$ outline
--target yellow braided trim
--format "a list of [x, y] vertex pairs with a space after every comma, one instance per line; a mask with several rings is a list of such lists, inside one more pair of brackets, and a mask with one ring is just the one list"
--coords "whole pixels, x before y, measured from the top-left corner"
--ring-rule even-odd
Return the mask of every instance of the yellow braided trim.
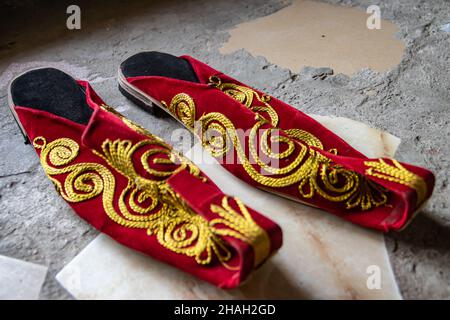
[[[109, 166], [128, 179], [128, 184], [120, 193], [119, 197], [115, 199], [116, 187], [115, 177], [107, 167], [98, 163], [73, 163], [79, 154], [79, 145], [72, 139], [62, 138], [49, 142], [42, 136], [34, 138], [33, 146], [40, 151], [40, 160], [45, 173], [55, 185], [57, 190], [66, 201], [74, 203], [85, 201], [101, 196], [104, 210], [108, 217], [119, 225], [130, 228], [146, 229], [148, 235], [154, 235], [162, 246], [176, 253], [194, 257], [197, 263], [203, 265], [210, 264], [214, 256], [226, 267], [234, 269], [225, 263], [231, 259], [232, 253], [226, 243], [220, 237], [224, 235], [234, 237], [250, 244], [255, 250], [255, 265], [268, 257], [270, 250], [270, 240], [263, 229], [253, 221], [244, 205], [236, 198], [240, 213], [229, 207], [226, 196], [222, 201], [222, 207], [213, 204], [210, 209], [221, 217], [209, 221], [194, 212], [167, 184], [166, 179], [180, 170], [188, 169], [191, 174], [200, 178], [200, 170], [158, 138], [146, 132], [142, 131], [149, 138], [134, 144], [127, 140], [104, 140], [101, 153], [93, 150], [93, 153], [105, 160]], [[141, 163], [151, 178], [140, 176], [133, 165], [133, 156], [139, 149], [153, 146], [141, 154]], [[161, 171], [151, 166], [152, 163], [171, 165], [177, 169]], [[65, 175], [63, 184], [54, 177]], [[131, 127], [136, 125], [128, 120]]]
[[[302, 198], [309, 199], [317, 194], [328, 201], [335, 202], [344, 202], [347, 209], [359, 207], [364, 211], [387, 203], [386, 191], [373, 183], [369, 183], [366, 179], [353, 171], [344, 169], [331, 163], [329, 159], [308, 146], [314, 146], [322, 149], [323, 145], [314, 135], [298, 129], [292, 129], [287, 132], [301, 143], [296, 143], [290, 138], [276, 134], [279, 129], [271, 128], [262, 128], [268, 121], [259, 114], [256, 115], [256, 121], [250, 132], [248, 142], [249, 154], [248, 158], [232, 122], [223, 114], [216, 111], [202, 115], [198, 120], [201, 124], [194, 129], [195, 133], [199, 136], [205, 149], [209, 151], [214, 157], [222, 157], [233, 149], [236, 151], [239, 162], [251, 178], [261, 185], [274, 188], [280, 188], [298, 184], [299, 193]], [[178, 103], [189, 105], [189, 109], [192, 114], [185, 119], [191, 119], [195, 114], [196, 107], [193, 99], [185, 93], [180, 93], [174, 97], [167, 108], [177, 117]], [[251, 101], [256, 94], [244, 87], [239, 87], [240, 91], [234, 93], [245, 105], [251, 105]], [[268, 163], [260, 158], [261, 153], [270, 159], [279, 160], [292, 158], [288, 165], [283, 167], [273, 166], [274, 160]], [[282, 152], [276, 152], [269, 147], [274, 143], [285, 144]], [[216, 79], [216, 87], [225, 88], [225, 84]], [[264, 97], [259, 99], [266, 102], [268, 98]], [[261, 137], [258, 138], [258, 132], [262, 132]], [[187, 110], [183, 105], [182, 109]]]
[[383, 159], [379, 159], [376, 161], [366, 161], [365, 165], [369, 167], [366, 170], [366, 174], [377, 178], [382, 179], [404, 185], [410, 188], [414, 189], [417, 195], [416, 207], [420, 205], [424, 200], [427, 194], [427, 187], [426, 183], [423, 178], [409, 171], [404, 167], [395, 159], [391, 159], [393, 165], [386, 163]]

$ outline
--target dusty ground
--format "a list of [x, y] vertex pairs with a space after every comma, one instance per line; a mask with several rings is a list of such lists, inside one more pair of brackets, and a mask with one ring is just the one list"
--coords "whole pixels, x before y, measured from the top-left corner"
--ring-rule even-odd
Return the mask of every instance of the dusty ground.
[[421, 215], [404, 232], [386, 235], [389, 254], [404, 298], [450, 298], [450, 192], [449, 187], [450, 139], [450, 34], [439, 29], [450, 20], [449, 1], [398, 1], [328, 1], [364, 8], [371, 4], [380, 4], [383, 17], [400, 25], [399, 37], [406, 41], [406, 51], [400, 64], [388, 73], [380, 74], [365, 69], [351, 77], [337, 74], [322, 80], [313, 80], [315, 69], [308, 68], [299, 73], [280, 68], [261, 58], [255, 58], [242, 50], [228, 55], [220, 55], [219, 49], [228, 36], [226, 30], [242, 22], [270, 14], [287, 5], [289, 1], [274, 0], [270, 1], [153, 1], [145, 3], [100, 1], [82, 4], [82, 30], [70, 31], [65, 28], [65, 4], [44, 6], [44, 1], [3, 1], [0, 8], [0, 137], [0, 254], [46, 265], [50, 270], [40, 298], [66, 299], [71, 297], [54, 279], [55, 274], [95, 237], [97, 232], [80, 220], [54, 191], [52, 185], [45, 177], [32, 148], [23, 144], [18, 130], [7, 108], [6, 88], [13, 75], [27, 68], [48, 64], [63, 68], [79, 77], [90, 80], [99, 94], [110, 104], [164, 138], [169, 139], [171, 130], [179, 126], [173, 121], [163, 121], [145, 114], [123, 98], [116, 88], [115, 72], [120, 61], [132, 53], [149, 49], [169, 52], [173, 54], [190, 54], [307, 112], [326, 115], [340, 115], [362, 121], [400, 137], [403, 141], [396, 156], [399, 160], [425, 166], [433, 170], [437, 177], [435, 194]]

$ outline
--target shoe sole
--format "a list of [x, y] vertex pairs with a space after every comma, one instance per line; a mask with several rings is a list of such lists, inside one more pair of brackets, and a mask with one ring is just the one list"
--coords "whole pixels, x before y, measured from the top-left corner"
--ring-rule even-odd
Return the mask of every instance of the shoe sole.
[[128, 99], [151, 114], [155, 116], [160, 118], [164, 118], [168, 117], [173, 118], [173, 117], [159, 101], [151, 97], [142, 91], [128, 83], [119, 67], [118, 74], [118, 87], [120, 92]]

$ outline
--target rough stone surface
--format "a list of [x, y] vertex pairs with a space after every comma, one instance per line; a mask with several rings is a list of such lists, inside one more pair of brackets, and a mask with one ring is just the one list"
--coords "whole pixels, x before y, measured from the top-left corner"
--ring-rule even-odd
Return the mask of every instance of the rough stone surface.
[[290, 71], [276, 66], [261, 57], [254, 57], [242, 50], [229, 55], [221, 55], [218, 50], [228, 36], [226, 30], [239, 23], [272, 13], [290, 3], [284, 0], [228, 1], [150, 1], [132, 2], [82, 1], [82, 30], [70, 31], [65, 26], [67, 2], [28, 1], [5, 1], [0, 4], [0, 129], [0, 254], [50, 266], [41, 295], [42, 299], [61, 299], [72, 298], [54, 279], [55, 274], [95, 237], [97, 232], [75, 216], [70, 208], [53, 190], [52, 184], [45, 177], [32, 148], [22, 144], [21, 135], [7, 107], [7, 85], [14, 75], [31, 67], [51, 65], [63, 68], [76, 76], [91, 81], [97, 92], [111, 105], [165, 139], [170, 140], [172, 131], [180, 126], [174, 121], [158, 119], [133, 106], [116, 89], [116, 69], [121, 60], [134, 53], [144, 50], [157, 50], [177, 54], [190, 54], [243, 81], [259, 88], [309, 113], [349, 117], [387, 131], [403, 139], [396, 158], [432, 169], [437, 177], [435, 193], [419, 217], [404, 232], [386, 235], [390, 257], [404, 298], [450, 298], [450, 193], [449, 186], [450, 148], [448, 141], [450, 137], [450, 34], [440, 28], [450, 21], [449, 1], [441, 0], [384, 1], [362, 0], [328, 1], [337, 4], [365, 8], [372, 4], [380, 4], [383, 17], [400, 25], [399, 37], [405, 41], [406, 49], [402, 62], [391, 71], [381, 74], [364, 69], [351, 77], [326, 73], [326, 77], [311, 77], [324, 71], [311, 69]]

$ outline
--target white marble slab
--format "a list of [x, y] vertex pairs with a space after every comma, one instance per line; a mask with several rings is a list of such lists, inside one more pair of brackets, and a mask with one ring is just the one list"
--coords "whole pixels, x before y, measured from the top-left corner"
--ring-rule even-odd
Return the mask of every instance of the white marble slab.
[[332, 131], [338, 133], [340, 137], [352, 146], [370, 158], [374, 158], [383, 156], [388, 157], [392, 157], [400, 144], [401, 139], [383, 131], [372, 128], [363, 123], [343, 117], [326, 116], [316, 115], [309, 115], [313, 118]]
[[0, 300], [33, 300], [38, 299], [41, 288], [46, 276], [47, 271], [47, 267], [24, 261], [4, 256], [0, 256]]
[[[382, 234], [358, 227], [335, 217], [325, 212], [252, 188], [233, 176], [213, 161], [198, 163], [202, 170], [220, 186], [226, 193], [239, 196], [245, 203], [279, 223], [283, 230], [284, 244], [278, 253], [239, 288], [232, 290], [221, 290], [180, 271], [122, 246], [118, 244], [105, 235], [100, 235], [76, 256], [57, 276], [57, 280], [77, 299], [232, 299], [236, 298], [335, 299], [401, 299], [388, 258]], [[362, 152], [372, 157], [379, 156], [392, 156], [400, 141], [395, 137], [349, 119], [332, 117], [314, 116], [322, 123], [339, 134], [351, 144]], [[370, 267], [380, 271], [380, 289], [369, 289], [367, 285]], [[195, 160], [200, 155], [209, 158], [198, 144], [188, 155]]]

